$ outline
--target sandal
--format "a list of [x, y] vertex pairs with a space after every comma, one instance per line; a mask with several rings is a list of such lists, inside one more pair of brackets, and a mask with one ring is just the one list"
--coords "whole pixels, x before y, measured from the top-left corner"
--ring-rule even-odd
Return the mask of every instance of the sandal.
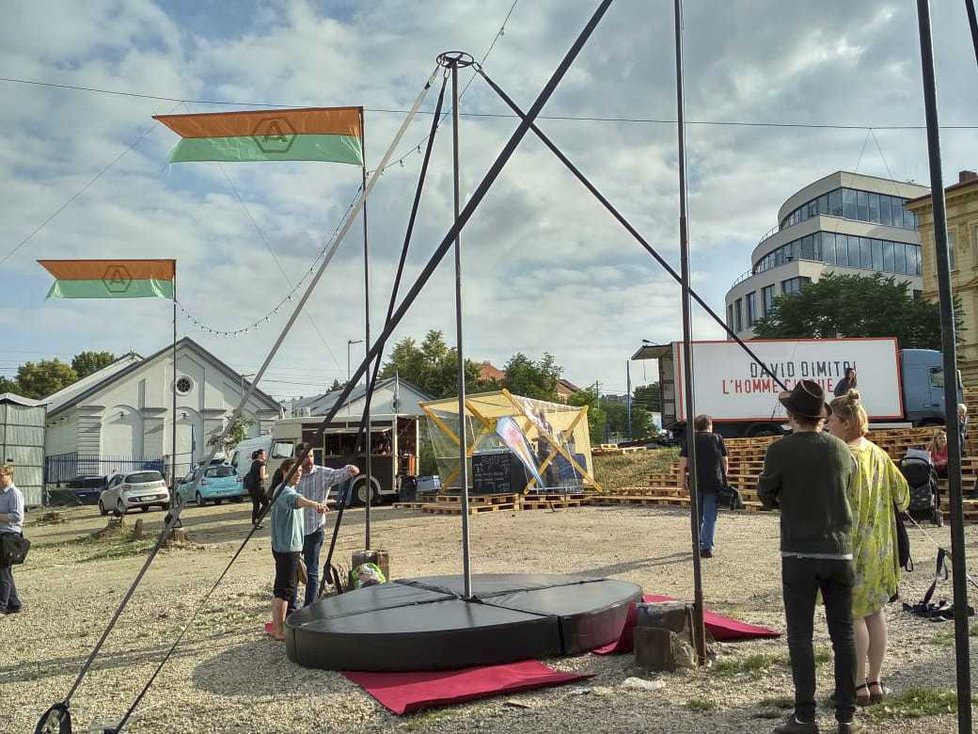
[[[882, 684], [880, 680], [868, 681], [867, 684], [870, 688], [870, 704], [877, 704], [882, 702], [886, 697], [889, 692]], [[874, 691], [873, 688], [878, 689]]]
[[[855, 702], [857, 707], [866, 707], [873, 703], [873, 695], [869, 689], [870, 683], [867, 682], [855, 687], [856, 694], [856, 698]], [[865, 692], [864, 696], [859, 694], [864, 691]]]

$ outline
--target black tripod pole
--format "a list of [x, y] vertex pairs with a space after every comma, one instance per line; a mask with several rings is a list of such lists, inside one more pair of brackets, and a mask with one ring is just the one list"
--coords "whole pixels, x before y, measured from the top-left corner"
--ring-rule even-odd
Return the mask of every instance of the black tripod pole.
[[958, 728], [959, 734], [970, 734], [972, 730], [971, 679], [968, 619], [968, 599], [961, 469], [961, 433], [950, 425], [957, 416], [958, 392], [954, 311], [950, 277], [950, 263], [941, 159], [939, 126], [930, 16], [929, 0], [917, 0], [917, 8], [922, 66], [922, 75], [927, 132], [941, 325], [944, 379], [944, 401], [946, 420], [948, 424], [948, 481], [950, 508], [957, 690]]
[[[467, 599], [472, 598], [470, 552], [469, 519], [468, 452], [466, 412], [465, 367], [463, 343], [461, 251], [460, 231], [456, 230], [454, 244], [456, 341], [457, 357], [457, 380], [459, 427], [458, 435], [459, 465], [459, 475], [461, 495], [461, 519], [463, 574], [463, 596]], [[459, 113], [458, 68], [472, 66], [474, 59], [464, 52], [451, 51], [438, 56], [438, 63], [447, 68], [451, 76], [453, 104], [452, 108], [453, 138], [453, 190], [454, 222], [458, 222], [460, 206], [459, 125]]]
[[697, 462], [694, 426], [695, 408], [694, 404], [689, 250], [686, 169], [684, 86], [683, 78], [682, 0], [674, 0], [675, 26], [678, 157], [680, 214], [679, 218], [683, 340], [682, 364], [684, 373], [685, 432], [684, 437], [688, 460], [688, 476], [690, 499], [690, 518], [693, 559], [694, 602], [693, 611], [693, 639], [699, 664], [706, 664], [706, 647], [703, 614], [703, 596], [700, 551], [700, 503], [697, 490]]
[[974, 0], [965, 0], [966, 7], [974, 52], [975, 53], [976, 63], [978, 63], [978, 12], [977, 14]]

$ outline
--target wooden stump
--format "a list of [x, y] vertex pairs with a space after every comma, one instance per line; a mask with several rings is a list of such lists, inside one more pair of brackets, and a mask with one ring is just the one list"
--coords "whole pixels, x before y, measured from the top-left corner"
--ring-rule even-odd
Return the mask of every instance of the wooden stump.
[[384, 575], [385, 581], [390, 581], [390, 561], [389, 552], [385, 550], [361, 550], [353, 553], [351, 563], [351, 569], [354, 569], [364, 563], [374, 563], [380, 568]]
[[174, 543], [184, 543], [188, 541], [186, 528], [173, 528], [170, 533], [166, 541], [167, 546]]
[[636, 626], [634, 633], [634, 648], [636, 663], [640, 666], [649, 670], [661, 672], [673, 672], [677, 670], [695, 667], [696, 660], [692, 637], [692, 606], [681, 602], [638, 604]]

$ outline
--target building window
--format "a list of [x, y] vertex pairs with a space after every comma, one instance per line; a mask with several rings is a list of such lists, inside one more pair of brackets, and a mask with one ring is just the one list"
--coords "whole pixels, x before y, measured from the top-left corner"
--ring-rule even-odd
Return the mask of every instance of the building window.
[[775, 285], [773, 284], [762, 288], [762, 299], [763, 311], [765, 316], [769, 315], [773, 310], [775, 295]]
[[733, 305], [731, 304], [727, 306], [727, 318], [726, 322], [729, 329], [734, 330], [734, 324]]
[[735, 328], [735, 332], [740, 332], [743, 330], [742, 307], [742, 299], [736, 299], [734, 306]]
[[803, 286], [811, 282], [810, 278], [802, 276], [798, 276], [781, 282], [781, 291], [783, 295], [788, 295], [800, 292]]
[[806, 202], [788, 214], [780, 223], [779, 229], [791, 227], [817, 215], [826, 215], [881, 224], [893, 227], [915, 230], [918, 225], [916, 217], [904, 208], [905, 198], [846, 188], [839, 188]]
[[758, 319], [756, 291], [753, 291], [745, 295], [747, 314], [747, 323], [748, 327], [752, 327]]
[[189, 377], [185, 375], [177, 377], [176, 384], [176, 392], [181, 395], [187, 395], [194, 389], [194, 381]]

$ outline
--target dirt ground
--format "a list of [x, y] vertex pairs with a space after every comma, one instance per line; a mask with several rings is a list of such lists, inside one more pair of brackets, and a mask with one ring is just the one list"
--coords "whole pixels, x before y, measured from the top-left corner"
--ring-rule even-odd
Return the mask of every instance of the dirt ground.
[[[709, 669], [658, 676], [637, 669], [631, 655], [604, 657], [589, 655], [547, 661], [558, 668], [594, 673], [588, 682], [400, 717], [394, 716], [340, 674], [300, 668], [286, 658], [284, 646], [263, 634], [271, 594], [272, 566], [267, 535], [250, 542], [126, 727], [133, 732], [477, 731], [482, 732], [768, 732], [790, 707], [791, 683], [784, 640], [715, 644], [717, 658]], [[0, 732], [30, 732], [44, 709], [63, 698], [143, 561], [148, 542], [88, 538], [107, 523], [92, 507], [64, 511], [64, 523], [36, 525], [40, 512], [30, 513], [27, 533], [34, 543], [28, 562], [14, 574], [28, 612], [0, 618]], [[639, 583], [646, 592], [692, 598], [692, 572], [688, 519], [683, 511], [665, 508], [589, 507], [559, 511], [493, 512], [471, 518], [474, 572], [549, 572], [609, 576]], [[186, 511], [185, 520], [192, 544], [160, 553], [72, 701], [76, 732], [117, 722], [201, 599], [227, 563], [246, 531], [251, 507], [235, 504]], [[889, 705], [861, 713], [869, 732], [953, 732], [954, 655], [951, 623], [929, 623], [909, 616], [895, 603], [888, 608], [892, 648], [884, 674], [893, 694]], [[708, 607], [744, 620], [783, 629], [776, 516], [723, 513], [719, 521], [717, 556], [703, 563], [703, 579]], [[460, 572], [460, 519], [381, 507], [372, 512], [372, 546], [390, 550], [393, 575], [403, 577]], [[934, 549], [916, 528], [910, 530], [917, 571], [906, 575], [902, 589], [905, 599], [918, 601], [932, 578]], [[364, 512], [347, 512], [337, 557], [345, 562], [363, 544]], [[821, 611], [816, 626], [820, 698], [829, 694], [832, 663]], [[664, 687], [653, 692], [622, 687], [630, 675], [663, 680]], [[163, 517], [155, 511], [126, 518], [131, 526], [140, 516], [152, 532]], [[978, 554], [978, 528], [967, 529], [969, 557]], [[820, 722], [826, 732], [833, 723], [829, 707], [820, 707]], [[949, 544], [948, 530], [927, 529], [941, 544]]]

